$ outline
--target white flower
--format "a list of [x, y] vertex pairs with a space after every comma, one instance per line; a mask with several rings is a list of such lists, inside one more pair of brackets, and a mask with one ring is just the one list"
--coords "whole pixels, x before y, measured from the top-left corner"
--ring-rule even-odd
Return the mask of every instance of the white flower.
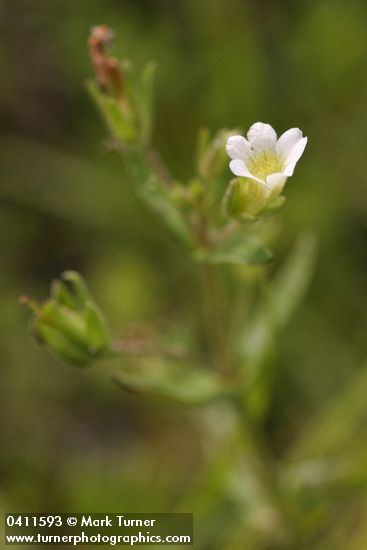
[[247, 138], [238, 135], [228, 138], [226, 146], [227, 152], [231, 159], [230, 168], [234, 175], [253, 180], [265, 188], [267, 197], [276, 198], [281, 192], [288, 177], [292, 176], [296, 165], [304, 150], [307, 143], [307, 139], [298, 128], [289, 129], [278, 138], [274, 129], [268, 124], [257, 122], [251, 126], [247, 134]]

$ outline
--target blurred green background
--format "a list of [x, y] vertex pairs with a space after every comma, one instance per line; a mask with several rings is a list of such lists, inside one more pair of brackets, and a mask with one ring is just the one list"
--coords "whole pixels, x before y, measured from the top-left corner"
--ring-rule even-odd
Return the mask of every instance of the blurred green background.
[[[158, 60], [155, 142], [177, 179], [191, 177], [197, 127], [248, 127], [257, 120], [271, 123], [280, 133], [296, 125], [310, 138], [306, 152], [286, 190], [287, 203], [279, 214], [282, 226], [276, 256], [281, 259], [300, 231], [310, 227], [318, 234], [320, 245], [317, 269], [310, 292], [280, 344], [275, 391], [265, 427], [275, 456], [281, 460], [291, 449], [310, 421], [362, 371], [367, 353], [367, 175], [367, 3], [363, 0], [56, 0], [2, 0], [1, 9], [0, 71], [2, 75], [0, 116], [2, 124], [0, 143], [0, 350], [0, 509], [11, 511], [168, 511], [178, 507], [202, 516], [202, 549], [226, 549], [225, 542], [210, 537], [214, 525], [231, 513], [232, 500], [216, 496], [215, 479], [199, 495], [197, 488], [206, 457], [197, 413], [144, 402], [125, 395], [98, 369], [83, 372], [60, 364], [33, 342], [27, 331], [28, 314], [16, 302], [23, 292], [41, 299], [47, 295], [50, 280], [66, 268], [82, 271], [117, 335], [133, 324], [156, 323], [159, 331], [176, 320], [185, 330], [192, 325], [199, 290], [191, 263], [157, 219], [136, 198], [131, 184], [124, 177], [121, 159], [106, 146], [106, 133], [85, 90], [84, 80], [92, 73], [85, 43], [91, 26], [102, 22], [116, 29], [115, 55], [132, 58], [140, 66], [151, 59]], [[367, 547], [366, 514], [367, 461], [363, 460], [348, 487], [334, 489], [326, 529], [309, 548], [362, 550]], [[338, 418], [346, 421], [344, 445], [351, 451], [367, 447], [365, 423], [367, 408], [367, 394], [359, 397], [358, 429], [353, 423], [354, 393]], [[227, 548], [248, 548], [240, 542]]]

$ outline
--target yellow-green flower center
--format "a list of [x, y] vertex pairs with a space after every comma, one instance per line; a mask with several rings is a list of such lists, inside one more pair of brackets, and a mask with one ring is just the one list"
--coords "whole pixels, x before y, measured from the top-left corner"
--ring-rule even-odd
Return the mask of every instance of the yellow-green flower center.
[[263, 151], [251, 157], [246, 163], [250, 172], [255, 176], [265, 181], [267, 176], [278, 172], [282, 172], [284, 167], [282, 159], [276, 153], [269, 151]]

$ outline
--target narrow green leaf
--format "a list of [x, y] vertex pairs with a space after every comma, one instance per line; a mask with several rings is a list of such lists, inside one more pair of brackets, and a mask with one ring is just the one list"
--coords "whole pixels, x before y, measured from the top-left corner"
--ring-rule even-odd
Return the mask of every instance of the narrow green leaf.
[[157, 64], [154, 62], [148, 62], [143, 68], [141, 72], [138, 98], [139, 104], [138, 108], [141, 124], [141, 138], [143, 144], [147, 143], [150, 137], [152, 127], [153, 109], [153, 101], [154, 81], [157, 68]]
[[162, 219], [171, 229], [186, 245], [191, 246], [191, 236], [186, 222], [181, 213], [173, 203], [167, 193], [157, 181], [155, 177], [152, 174], [139, 189], [139, 193], [141, 197], [155, 212], [159, 214]]
[[122, 109], [117, 100], [104, 94], [93, 80], [89, 80], [87, 83], [87, 88], [91, 96], [98, 108], [109, 130], [119, 139], [128, 143], [135, 140], [137, 131], [133, 117], [127, 115]]
[[276, 353], [276, 347], [277, 335], [286, 325], [304, 297], [311, 280], [314, 268], [316, 255], [316, 238], [311, 234], [305, 234], [300, 236], [285, 263], [280, 269], [273, 282], [263, 288], [265, 293], [263, 302], [249, 324], [244, 331], [239, 343], [239, 353], [244, 363], [249, 407], [255, 414], [264, 414], [267, 408], [271, 392], [273, 376], [272, 367]]
[[315, 236], [311, 233], [307, 233], [300, 236], [288, 258], [285, 263], [281, 268], [272, 284], [275, 321], [278, 327], [282, 327], [287, 323], [298, 306], [303, 299], [309, 286], [314, 271], [317, 247], [317, 242]]
[[355, 445], [358, 436], [358, 432], [364, 428], [367, 404], [367, 364], [363, 369], [356, 375], [348, 387], [341, 391], [339, 395], [312, 419], [291, 450], [289, 454], [290, 460], [296, 460], [328, 455], [350, 448], [350, 444]]
[[253, 235], [241, 233], [237, 234], [227, 240], [223, 243], [215, 247], [197, 252], [196, 257], [200, 261], [217, 264], [246, 264], [250, 265], [257, 264], [263, 264], [268, 262], [273, 258], [271, 251], [268, 249]]
[[115, 374], [114, 379], [119, 386], [129, 392], [176, 402], [188, 405], [204, 404], [214, 400], [226, 397], [234, 390], [223, 380], [218, 375], [200, 368], [192, 369], [159, 359], [150, 359], [145, 361], [141, 360], [132, 364], [124, 364], [120, 370]]

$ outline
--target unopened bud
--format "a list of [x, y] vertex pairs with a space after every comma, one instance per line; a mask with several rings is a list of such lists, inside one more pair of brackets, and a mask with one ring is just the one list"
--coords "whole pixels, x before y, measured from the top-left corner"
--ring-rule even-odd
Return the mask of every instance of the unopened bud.
[[52, 282], [50, 298], [39, 304], [24, 297], [20, 300], [30, 306], [33, 312], [32, 327], [33, 332], [38, 341], [45, 345], [60, 358], [69, 363], [79, 366], [86, 366], [94, 359], [100, 356], [107, 349], [109, 342], [108, 330], [102, 314], [94, 302], [84, 281], [80, 275], [75, 272], [65, 272], [61, 278]]

